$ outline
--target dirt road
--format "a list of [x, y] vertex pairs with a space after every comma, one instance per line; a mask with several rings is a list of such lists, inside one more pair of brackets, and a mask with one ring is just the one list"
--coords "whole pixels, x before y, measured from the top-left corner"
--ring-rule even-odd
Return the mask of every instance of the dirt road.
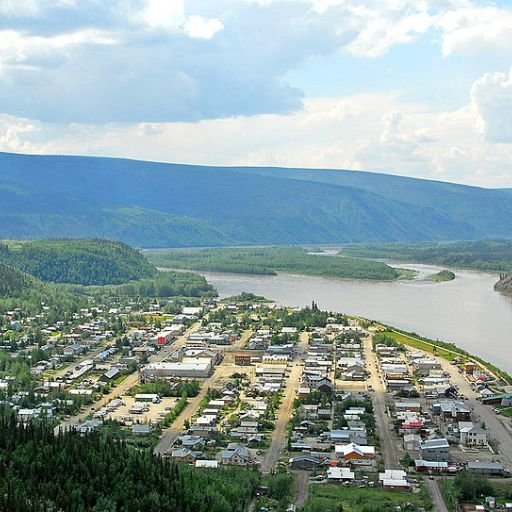
[[[126, 391], [137, 384], [139, 379], [139, 373], [136, 371], [128, 376], [117, 386], [99, 400], [87, 407], [78, 414], [62, 422], [55, 429], [55, 434], [61, 429], [65, 430], [78, 425], [83, 422], [86, 418], [97, 410], [105, 406], [113, 399], [126, 393]], [[184, 346], [188, 335], [198, 330], [200, 326], [200, 322], [196, 322], [185, 331], [183, 335], [177, 338], [176, 342], [170, 345], [166, 346], [153, 356], [149, 358], [149, 362], [159, 362], [164, 360], [175, 350]]]
[[268, 473], [276, 467], [278, 460], [286, 446], [287, 430], [288, 423], [291, 417], [293, 409], [293, 405], [296, 395], [296, 391], [299, 386], [302, 369], [300, 362], [302, 362], [307, 351], [308, 340], [309, 338], [308, 333], [301, 333], [297, 346], [292, 368], [287, 380], [281, 404], [277, 416], [270, 446], [262, 462], [261, 467], [262, 473]]
[[479, 395], [474, 391], [464, 376], [458, 372], [457, 368], [438, 356], [437, 360], [441, 363], [443, 370], [449, 373], [451, 382], [456, 385], [460, 393], [464, 394], [468, 399], [465, 403], [473, 409], [474, 421], [476, 423], [483, 422], [490, 433], [491, 439], [498, 441], [500, 456], [496, 457], [500, 459], [512, 469], [512, 433], [508, 425], [504, 426], [504, 422], [509, 422], [508, 418], [503, 418], [495, 414], [492, 406], [486, 406], [476, 399]]
[[372, 350], [372, 346], [371, 337], [367, 337], [363, 341], [365, 357], [370, 373], [370, 384], [374, 390], [371, 394], [374, 408], [374, 414], [383, 457], [384, 461], [385, 469], [402, 469], [399, 461], [402, 455], [401, 450], [398, 449], [397, 442], [394, 438], [394, 436], [390, 431], [391, 423], [386, 412], [385, 395], [385, 390], [384, 385], [378, 373], [377, 368], [378, 363], [376, 355]]
[[306, 471], [298, 471], [292, 472], [295, 476], [296, 480], [296, 489], [297, 491], [294, 504], [298, 508], [303, 507], [308, 498], [309, 490], [309, 484], [310, 472]]
[[427, 486], [429, 490], [433, 500], [434, 510], [437, 512], [448, 512], [448, 508], [446, 506], [437, 481], [436, 479], [431, 480], [427, 478]]
[[214, 374], [203, 382], [200, 390], [197, 396], [190, 399], [189, 400], [187, 405], [180, 415], [169, 428], [164, 431], [162, 436], [155, 448], [154, 453], [158, 455], [163, 455], [169, 452], [172, 445], [179, 436], [184, 433], [184, 422], [188, 419], [197, 411], [201, 401], [205, 396], [209, 388], [213, 386], [218, 377], [217, 369]]

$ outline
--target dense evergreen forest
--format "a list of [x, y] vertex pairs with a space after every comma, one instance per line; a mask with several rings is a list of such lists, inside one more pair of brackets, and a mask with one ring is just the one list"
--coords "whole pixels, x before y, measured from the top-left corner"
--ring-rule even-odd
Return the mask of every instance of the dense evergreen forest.
[[[49, 319], [60, 318], [67, 318], [80, 309], [88, 306], [88, 297], [94, 297], [98, 299], [113, 297], [131, 297], [152, 298], [217, 296], [214, 288], [208, 284], [205, 278], [197, 274], [186, 272], [158, 272], [155, 268], [151, 277], [128, 282], [118, 285], [87, 286], [79, 284], [59, 284], [51, 282], [45, 282], [29, 274], [0, 261], [0, 309], [5, 311], [19, 309], [21, 315], [35, 315], [45, 309]], [[51, 251], [41, 253], [39, 268], [52, 268]], [[72, 273], [84, 270], [87, 280], [93, 277], [93, 273], [87, 273], [83, 260], [74, 267], [72, 259], [69, 259], [69, 269], [73, 268]], [[98, 267], [94, 272], [97, 277], [103, 273]], [[11, 252], [4, 244], [0, 252]], [[136, 253], [143, 260], [144, 264], [154, 269], [145, 259]]]
[[[5, 311], [19, 309], [21, 315], [32, 315], [40, 313], [44, 307], [49, 320], [59, 318], [64, 319], [69, 317], [81, 308], [88, 306], [88, 298], [94, 297], [98, 300], [115, 297], [146, 298], [191, 297], [216, 296], [217, 292], [212, 286], [208, 284], [205, 278], [196, 274], [181, 272], [158, 273], [154, 278], [131, 282], [124, 285], [93, 286], [71, 285], [59, 285], [51, 283], [44, 283], [15, 269], [0, 264], [0, 309]], [[4, 282], [2, 276], [9, 276]], [[3, 272], [7, 268], [10, 272]]]
[[24, 294], [28, 290], [35, 288], [42, 288], [43, 283], [28, 274], [8, 265], [4, 264], [0, 262], [0, 297], [3, 296], [18, 297]]
[[72, 293], [63, 285], [56, 285], [52, 283], [45, 283], [34, 277], [13, 267], [0, 263], [0, 311], [18, 310], [21, 316], [38, 314], [45, 308], [49, 318], [66, 318], [74, 313], [81, 307], [87, 306], [87, 299], [83, 294]]
[[145, 253], [149, 261], [159, 267], [252, 274], [274, 275], [278, 271], [293, 273], [331, 277], [363, 279], [392, 280], [401, 277], [402, 271], [380, 262], [352, 258], [323, 256], [316, 254], [312, 254], [306, 249], [298, 247], [267, 247], [263, 248], [227, 248], [196, 250], [172, 250], [149, 252]]
[[496, 240], [492, 241], [465, 241], [448, 243], [436, 242], [409, 244], [397, 243], [348, 245], [344, 247], [342, 253], [348, 256], [359, 257], [384, 258], [423, 263], [429, 263], [444, 266], [475, 269], [487, 271], [508, 272], [512, 271], [512, 240]]
[[156, 457], [149, 451], [138, 451], [100, 432], [84, 436], [71, 432], [55, 436], [50, 428], [40, 424], [32, 424], [25, 427], [19, 425], [14, 414], [0, 408], [0, 511], [11, 512], [139, 512], [148, 511], [171, 512], [240, 512], [246, 509], [251, 499], [253, 489], [260, 479], [256, 470], [238, 468], [214, 470], [197, 470], [189, 466], [172, 463]]
[[134, 280], [153, 277], [158, 272], [138, 251], [123, 243], [119, 242], [104, 240], [83, 239], [79, 240], [61, 239], [59, 240], [9, 241], [0, 244], [0, 261], [33, 275], [41, 280], [58, 283], [69, 283], [87, 285], [119, 284]]
[[[104, 296], [131, 297], [167, 297], [182, 296], [187, 297], [216, 296], [217, 293], [212, 285], [208, 284], [204, 277], [194, 273], [188, 272], [157, 272], [155, 276], [151, 278], [134, 281], [120, 285], [112, 286], [87, 287], [87, 292]], [[84, 288], [74, 288], [78, 291], [84, 290]]]

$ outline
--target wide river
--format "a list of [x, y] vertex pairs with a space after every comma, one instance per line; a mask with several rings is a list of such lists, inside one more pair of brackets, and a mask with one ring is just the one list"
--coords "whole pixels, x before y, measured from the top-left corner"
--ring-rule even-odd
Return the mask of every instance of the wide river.
[[512, 298], [493, 291], [493, 286], [498, 279], [498, 274], [455, 269], [456, 279], [448, 282], [436, 283], [424, 279], [427, 275], [437, 272], [442, 269], [431, 265], [407, 264], [391, 262], [393, 266], [413, 269], [419, 272], [417, 279], [408, 281], [383, 282], [326, 278], [286, 274], [274, 276], [260, 276], [207, 272], [201, 272], [218, 291], [221, 297], [235, 295], [243, 291], [262, 295], [282, 305], [297, 306], [307, 306], [314, 300], [322, 309], [360, 316], [381, 321], [430, 338], [453, 342], [469, 352], [479, 356], [512, 373]]

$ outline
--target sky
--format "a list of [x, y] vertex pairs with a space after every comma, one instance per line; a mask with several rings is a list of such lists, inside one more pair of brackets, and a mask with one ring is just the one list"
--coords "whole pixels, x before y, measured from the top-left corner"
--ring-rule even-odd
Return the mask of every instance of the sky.
[[367, 170], [489, 187], [512, 187], [512, 0], [491, 1], [483, 0], [0, 0], [0, 151], [39, 154], [71, 154], [125, 157], [158, 161], [215, 165], [252, 165]]

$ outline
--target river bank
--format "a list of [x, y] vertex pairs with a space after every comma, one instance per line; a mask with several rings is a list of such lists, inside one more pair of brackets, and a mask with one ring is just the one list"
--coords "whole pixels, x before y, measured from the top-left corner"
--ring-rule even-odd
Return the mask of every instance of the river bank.
[[244, 291], [267, 297], [282, 305], [289, 305], [301, 307], [310, 305], [313, 299], [322, 309], [373, 319], [409, 332], [415, 332], [433, 340], [440, 339], [454, 343], [461, 348], [507, 371], [512, 373], [512, 297], [495, 292], [493, 288], [499, 278], [498, 274], [485, 272], [455, 269], [456, 280], [436, 283], [428, 280], [427, 276], [438, 272], [444, 268], [431, 265], [405, 264], [398, 262], [388, 262], [418, 272], [416, 279], [390, 282], [376, 281], [364, 281], [306, 276], [280, 273], [275, 276], [261, 276], [241, 275], [212, 272], [200, 272], [218, 291], [221, 297], [236, 295]]

